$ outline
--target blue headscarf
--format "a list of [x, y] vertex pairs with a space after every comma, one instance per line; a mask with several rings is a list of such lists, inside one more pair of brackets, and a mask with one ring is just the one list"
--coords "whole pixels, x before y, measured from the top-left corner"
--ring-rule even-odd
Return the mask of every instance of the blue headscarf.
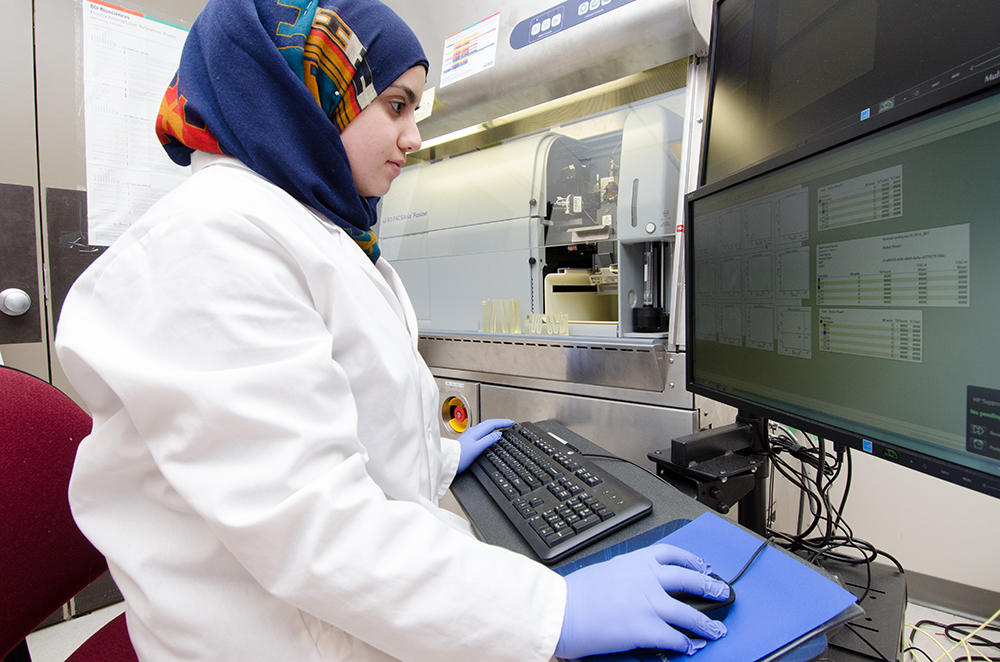
[[355, 188], [339, 132], [393, 81], [415, 65], [429, 66], [415, 34], [393, 11], [377, 0], [210, 0], [192, 26], [183, 50], [178, 70], [163, 99], [156, 124], [157, 135], [171, 159], [180, 165], [189, 165], [194, 150], [231, 155], [296, 198], [314, 208], [349, 233], [375, 262], [380, 254], [372, 226], [376, 221], [377, 198], [362, 197]]

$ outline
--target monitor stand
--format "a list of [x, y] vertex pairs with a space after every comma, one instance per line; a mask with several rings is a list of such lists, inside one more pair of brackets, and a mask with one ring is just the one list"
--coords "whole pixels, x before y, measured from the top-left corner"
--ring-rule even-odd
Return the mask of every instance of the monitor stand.
[[738, 520], [741, 525], [760, 535], [766, 534], [768, 461], [767, 456], [767, 421], [758, 416], [740, 410], [734, 424], [701, 431], [672, 439], [670, 447], [650, 452], [647, 457], [656, 464], [657, 475], [716, 511], [725, 514], [738, 503]]

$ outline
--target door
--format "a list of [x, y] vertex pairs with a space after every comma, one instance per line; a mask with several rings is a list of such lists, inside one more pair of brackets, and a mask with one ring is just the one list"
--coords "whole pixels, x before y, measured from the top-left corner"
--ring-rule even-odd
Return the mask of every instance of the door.
[[5, 3], [3, 37], [0, 41], [0, 59], [4, 64], [0, 78], [0, 128], [3, 150], [0, 160], [0, 355], [5, 363], [49, 381], [48, 344], [41, 264], [41, 238], [38, 209], [38, 165], [36, 147], [35, 94], [33, 55], [32, 0], [10, 0]]

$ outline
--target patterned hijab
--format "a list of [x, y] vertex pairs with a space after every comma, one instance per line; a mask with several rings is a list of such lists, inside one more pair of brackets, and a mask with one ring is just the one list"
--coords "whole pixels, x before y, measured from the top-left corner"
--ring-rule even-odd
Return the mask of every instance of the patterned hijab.
[[196, 20], [185, 43], [177, 73], [163, 98], [156, 123], [156, 133], [170, 158], [180, 165], [189, 165], [191, 152], [198, 150], [232, 156], [345, 230], [375, 262], [380, 253], [372, 227], [376, 221], [377, 198], [362, 197], [356, 189], [339, 132], [401, 74], [416, 65], [429, 66], [415, 34], [393, 11], [377, 0], [210, 0]]

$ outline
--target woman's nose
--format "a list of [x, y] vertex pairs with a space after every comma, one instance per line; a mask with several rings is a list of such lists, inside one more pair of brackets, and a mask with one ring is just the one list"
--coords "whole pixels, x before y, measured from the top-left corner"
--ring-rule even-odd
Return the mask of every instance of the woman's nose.
[[422, 143], [422, 141], [419, 130], [416, 124], [415, 120], [411, 120], [401, 135], [399, 141], [400, 148], [406, 153], [416, 151]]

